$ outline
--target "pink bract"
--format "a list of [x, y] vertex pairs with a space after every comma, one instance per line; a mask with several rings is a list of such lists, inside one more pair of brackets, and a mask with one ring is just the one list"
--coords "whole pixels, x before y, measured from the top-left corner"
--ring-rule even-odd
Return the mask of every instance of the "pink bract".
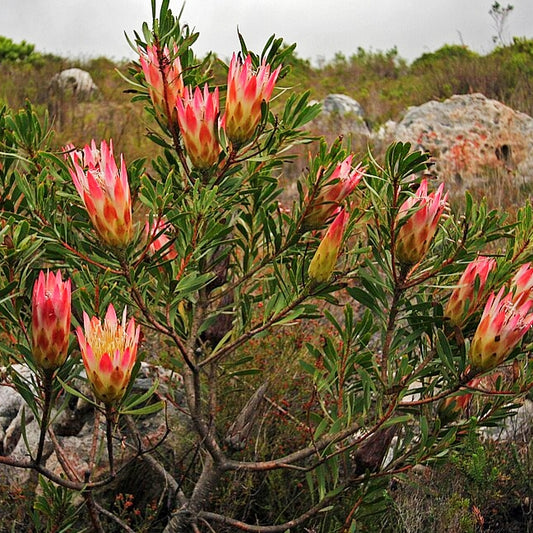
[[176, 104], [178, 121], [185, 149], [194, 167], [201, 169], [206, 169], [217, 163], [221, 149], [218, 139], [219, 119], [219, 93], [217, 87], [211, 94], [206, 83], [202, 92], [198, 86], [194, 92], [185, 87], [183, 98], [179, 98]]
[[489, 298], [471, 344], [469, 356], [474, 369], [485, 371], [493, 368], [502, 363], [515, 347], [529, 329], [533, 323], [533, 315], [530, 311], [533, 304], [533, 300], [528, 300], [522, 303], [513, 301], [513, 295], [510, 291], [506, 294], [503, 286], [497, 294], [492, 293]]
[[140, 51], [140, 63], [147, 83], [149, 88], [150, 97], [155, 108], [162, 114], [168, 117], [169, 121], [174, 119], [174, 111], [176, 103], [183, 94], [184, 88], [181, 63], [178, 54], [178, 47], [174, 45], [172, 55], [167, 45], [161, 51], [154, 45], [148, 45], [146, 49], [146, 53]]
[[71, 283], [69, 279], [63, 283], [59, 270], [55, 275], [49, 271], [45, 274], [42, 270], [33, 288], [32, 307], [32, 352], [35, 363], [41, 368], [47, 370], [53, 370], [62, 366], [67, 357], [69, 341], [71, 320]]
[[[467, 318], [473, 314], [483, 301], [485, 285], [490, 272], [496, 268], [496, 261], [491, 258], [480, 256], [467, 266], [451, 295], [444, 310], [444, 316], [450, 320], [454, 325], [459, 326], [463, 324]], [[478, 278], [478, 289], [475, 293], [476, 282]]]
[[359, 164], [355, 169], [351, 166], [353, 157], [352, 153], [338, 164], [331, 175], [313, 198], [309, 199], [309, 193], [307, 194], [305, 202], [307, 203], [303, 224], [304, 229], [318, 229], [339, 213], [341, 209], [340, 205], [348, 195], [354, 191], [364, 174], [364, 169]]
[[444, 194], [444, 184], [441, 184], [437, 190], [429, 194], [427, 180], [423, 179], [415, 194], [409, 198], [400, 206], [397, 218], [398, 231], [396, 237], [396, 246], [395, 250], [396, 258], [403, 265], [413, 265], [421, 261], [427, 252], [438, 228], [438, 223], [446, 205], [448, 194]]
[[514, 301], [522, 301], [530, 299], [533, 299], [533, 264], [529, 262], [524, 264], [523, 264], [513, 277], [511, 281], [511, 290], [514, 292]]
[[118, 169], [114, 158], [112, 141], [108, 144], [103, 140], [98, 150], [94, 139], [90, 145], [86, 145], [80, 152], [69, 146], [73, 168], [69, 170], [75, 186], [84, 204], [93, 225], [104, 242], [110, 246], [119, 247], [125, 247], [131, 242], [133, 235], [131, 198], [126, 167], [122, 154], [120, 158], [120, 170]]
[[281, 65], [271, 73], [269, 65], [264, 61], [255, 72], [252, 63], [252, 59], [249, 54], [244, 61], [238, 56], [234, 54], [230, 63], [228, 75], [226, 105], [223, 122], [227, 136], [234, 144], [241, 145], [251, 140], [261, 119], [261, 106], [263, 102], [269, 102], [278, 76], [281, 69]]
[[114, 307], [110, 303], [103, 323], [96, 317], [89, 318], [85, 311], [83, 315], [84, 327], [77, 327], [76, 332], [87, 376], [96, 397], [107, 405], [115, 403], [122, 398], [130, 380], [132, 370], [136, 360], [140, 331], [140, 326], [136, 327], [133, 317], [126, 325], [126, 308], [124, 311], [121, 324], [118, 321]]

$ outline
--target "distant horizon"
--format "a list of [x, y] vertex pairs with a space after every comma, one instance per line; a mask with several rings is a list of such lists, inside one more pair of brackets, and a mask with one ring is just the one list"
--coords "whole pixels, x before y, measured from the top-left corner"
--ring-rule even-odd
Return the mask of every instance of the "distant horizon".
[[[515, 35], [510, 37], [508, 41], [502, 44], [494, 44], [491, 49], [481, 52], [476, 51], [466, 44], [458, 43], [444, 43], [433, 50], [424, 51], [420, 55], [409, 60], [401, 54], [395, 45], [388, 49], [370, 49], [359, 47], [355, 50], [349, 53], [340, 50], [334, 53], [332, 57], [327, 58], [319, 57], [314, 61], [309, 58], [302, 57], [298, 52], [298, 46], [294, 52], [295, 56], [303, 61], [308, 61], [312, 68], [316, 68], [320, 69], [324, 65], [332, 64], [340, 55], [349, 61], [351, 57], [356, 56], [360, 48], [368, 54], [385, 54], [396, 49], [398, 59], [403, 60], [410, 64], [425, 55], [434, 53], [447, 46], [453, 47], [455, 46], [462, 47], [482, 57], [489, 55], [498, 48], [502, 47], [508, 47], [514, 44], [515, 40], [524, 39], [533, 41], [533, 37], [526, 37]], [[34, 52], [44, 56], [48, 55], [62, 59], [81, 63], [81, 64], [102, 58], [110, 61], [114, 63], [125, 63], [136, 59], [136, 55], [132, 53], [131, 57], [127, 57], [119, 58], [101, 54], [92, 56], [86, 55], [71, 56], [53, 52], [39, 50], [36, 44], [26, 39], [18, 41], [12, 39], [15, 45], [24, 43], [34, 46]], [[215, 50], [211, 50], [218, 58], [229, 61], [231, 56], [224, 57]], [[195, 54], [200, 58], [206, 55]], [[289, 45], [292, 43], [285, 43]]]

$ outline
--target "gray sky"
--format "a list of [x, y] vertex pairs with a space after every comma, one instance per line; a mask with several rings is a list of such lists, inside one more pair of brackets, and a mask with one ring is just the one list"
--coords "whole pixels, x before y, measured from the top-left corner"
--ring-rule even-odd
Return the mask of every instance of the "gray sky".
[[[238, 26], [250, 49], [260, 51], [272, 32], [289, 43], [297, 42], [297, 55], [315, 62], [320, 58], [331, 59], [338, 50], [348, 56], [360, 46], [367, 50], [387, 50], [397, 45], [400, 56], [411, 60], [426, 52], [435, 50], [444, 44], [464, 44], [481, 53], [490, 52], [495, 31], [489, 11], [494, 0], [195, 0], [187, 0], [182, 20], [200, 32], [200, 37], [194, 49], [199, 56], [211, 49], [224, 58], [239, 48], [236, 30]], [[0, 0], [0, 34], [18, 41], [25, 40], [36, 45], [38, 51], [84, 59], [103, 55], [116, 59], [135, 57], [125, 39], [124, 32], [131, 36], [134, 30], [140, 30], [142, 22], [151, 18], [150, 0]], [[509, 16], [506, 35], [533, 38], [533, 0], [511, 0], [499, 2], [504, 5], [511, 3], [515, 8]], [[182, 5], [181, 0], [171, 0], [171, 7], [176, 14]]]

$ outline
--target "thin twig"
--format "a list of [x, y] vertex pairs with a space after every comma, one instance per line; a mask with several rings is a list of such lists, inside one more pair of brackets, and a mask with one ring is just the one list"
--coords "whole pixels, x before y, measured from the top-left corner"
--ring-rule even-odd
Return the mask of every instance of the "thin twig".
[[131, 528], [122, 520], [118, 517], [112, 513], [108, 511], [95, 501], [94, 506], [97, 511], [115, 522], [121, 527], [124, 532], [129, 533], [135, 533], [135, 531]]
[[109, 465], [110, 474], [111, 478], [115, 477], [114, 463], [113, 450], [113, 442], [112, 440], [113, 426], [115, 418], [115, 413], [114, 409], [111, 404], [106, 404], [106, 409], [105, 413], [106, 421], [106, 436], [107, 446]]
[[49, 419], [50, 413], [53, 390], [53, 371], [45, 370], [43, 374], [43, 383], [44, 401], [43, 412], [41, 421], [40, 434], [37, 452], [35, 462], [38, 466], [41, 463], [43, 456], [45, 441]]

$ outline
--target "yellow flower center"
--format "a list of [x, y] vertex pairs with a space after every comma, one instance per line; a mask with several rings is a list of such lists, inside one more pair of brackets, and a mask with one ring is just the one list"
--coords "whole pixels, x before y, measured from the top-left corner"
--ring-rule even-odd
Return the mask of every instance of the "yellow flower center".
[[105, 322], [103, 328], [100, 323], [94, 325], [87, 334], [86, 340], [91, 347], [96, 358], [100, 358], [104, 353], [113, 354], [118, 350], [122, 353], [126, 348], [128, 339], [123, 327], [119, 324], [113, 325]]

